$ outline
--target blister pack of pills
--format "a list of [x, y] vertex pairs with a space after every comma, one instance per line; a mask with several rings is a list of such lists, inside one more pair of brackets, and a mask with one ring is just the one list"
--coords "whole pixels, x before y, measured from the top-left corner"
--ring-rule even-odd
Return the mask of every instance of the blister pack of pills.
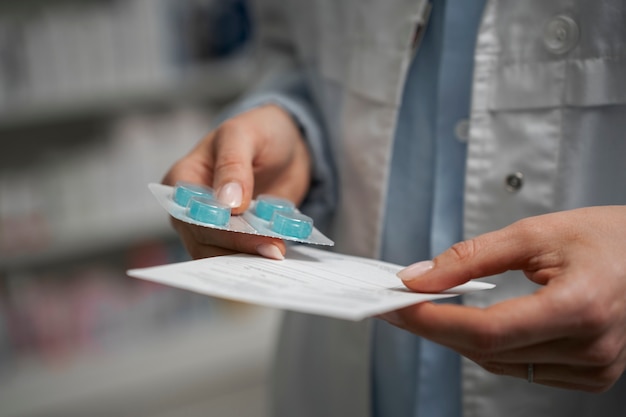
[[231, 215], [231, 208], [217, 201], [212, 189], [199, 185], [180, 182], [175, 187], [153, 183], [149, 184], [149, 188], [161, 206], [173, 217], [184, 222], [200, 226], [235, 232], [273, 237], [296, 242], [329, 246], [335, 243], [315, 228], [312, 219], [298, 211], [291, 201], [267, 195], [262, 195], [252, 202], [248, 210], [240, 215]]

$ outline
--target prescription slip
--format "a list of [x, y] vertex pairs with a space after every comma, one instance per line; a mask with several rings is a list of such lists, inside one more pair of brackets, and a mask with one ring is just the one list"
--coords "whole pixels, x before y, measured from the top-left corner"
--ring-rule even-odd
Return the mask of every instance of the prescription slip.
[[484, 282], [472, 281], [444, 292], [436, 294], [415, 293], [405, 288], [395, 273], [404, 267], [381, 261], [340, 254], [303, 245], [289, 246], [284, 260], [273, 260], [254, 255], [242, 254], [230, 255], [128, 271], [131, 276], [211, 296], [270, 307], [355, 321], [425, 301], [451, 297], [474, 291], [489, 289], [495, 286]]

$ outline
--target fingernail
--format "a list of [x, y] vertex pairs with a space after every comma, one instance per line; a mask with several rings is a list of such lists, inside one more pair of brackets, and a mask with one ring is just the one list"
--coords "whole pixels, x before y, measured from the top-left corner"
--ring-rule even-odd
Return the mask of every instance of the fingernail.
[[264, 257], [277, 260], [284, 260], [284, 256], [280, 250], [276, 245], [270, 244], [259, 244], [256, 248], [258, 254]]
[[422, 261], [411, 265], [398, 272], [397, 275], [403, 282], [412, 281], [418, 278], [425, 273], [430, 270], [434, 267], [434, 262], [430, 260]]
[[221, 202], [233, 208], [239, 207], [242, 202], [242, 195], [243, 193], [241, 184], [235, 182], [231, 182], [226, 184], [220, 188], [217, 194], [217, 199]]

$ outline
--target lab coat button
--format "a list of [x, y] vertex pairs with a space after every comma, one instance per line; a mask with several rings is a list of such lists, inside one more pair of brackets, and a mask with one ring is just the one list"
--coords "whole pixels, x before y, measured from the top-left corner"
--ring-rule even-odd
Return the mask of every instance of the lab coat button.
[[505, 182], [505, 186], [506, 190], [512, 193], [517, 192], [522, 188], [524, 180], [523, 174], [520, 172], [517, 172], [510, 174], [506, 177]]
[[544, 30], [543, 41], [548, 51], [555, 54], [563, 54], [568, 52], [575, 47], [579, 39], [579, 28], [577, 23], [570, 17], [563, 15], [559, 15], [549, 21]]
[[454, 130], [455, 135], [459, 142], [465, 143], [468, 141], [469, 137], [469, 133], [470, 123], [468, 119], [460, 119], [456, 124]]

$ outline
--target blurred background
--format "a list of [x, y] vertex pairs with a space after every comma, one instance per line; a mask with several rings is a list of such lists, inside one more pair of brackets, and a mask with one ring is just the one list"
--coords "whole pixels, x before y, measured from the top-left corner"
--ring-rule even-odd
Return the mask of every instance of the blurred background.
[[266, 416], [267, 381], [278, 319], [277, 311], [228, 302], [129, 278], [126, 269], [188, 260], [164, 213], [147, 189], [148, 182], [159, 182], [169, 166], [209, 131], [213, 118], [254, 81], [254, 28], [250, 25], [249, 8], [244, 0], [0, 0], [0, 416], [155, 416]]

